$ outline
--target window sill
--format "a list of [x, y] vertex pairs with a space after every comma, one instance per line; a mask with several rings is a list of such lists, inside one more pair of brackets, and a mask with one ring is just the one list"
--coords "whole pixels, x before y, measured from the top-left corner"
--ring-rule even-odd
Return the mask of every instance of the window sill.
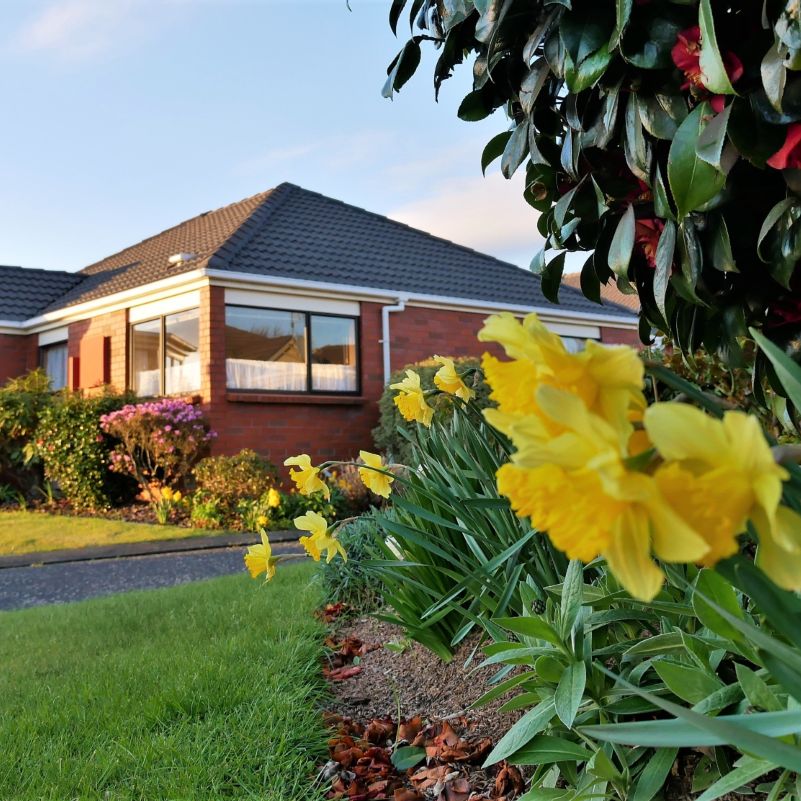
[[226, 395], [226, 401], [239, 403], [280, 404], [303, 405], [363, 405], [368, 402], [364, 396], [344, 395], [322, 395], [295, 393], [280, 394], [256, 392], [244, 392], [228, 391]]

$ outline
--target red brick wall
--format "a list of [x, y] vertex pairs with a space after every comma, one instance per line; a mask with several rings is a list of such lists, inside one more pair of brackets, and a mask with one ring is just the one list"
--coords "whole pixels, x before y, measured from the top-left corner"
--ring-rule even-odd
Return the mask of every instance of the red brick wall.
[[[108, 351], [110, 384], [116, 391], [123, 391], [126, 387], [127, 361], [126, 351], [127, 329], [127, 311], [120, 310], [70, 324], [68, 336], [68, 358], [80, 358], [82, 341], [95, 337], [109, 337]], [[80, 388], [89, 388], [95, 381], [94, 373], [91, 377], [86, 369], [82, 371], [79, 363]]]
[[38, 366], [38, 336], [31, 335], [0, 334], [0, 386], [4, 384], [8, 379], [17, 377]]
[[[330, 459], [354, 457], [361, 448], [373, 448], [371, 432], [378, 419], [377, 403], [383, 388], [383, 354], [381, 340], [381, 304], [361, 303], [361, 392], [358, 398], [317, 397], [301, 395], [282, 396], [227, 392], [226, 383], [224, 329], [225, 307], [223, 287], [211, 287], [202, 290], [200, 316], [201, 320], [201, 357], [205, 367], [201, 396], [212, 427], [219, 433], [212, 450], [220, 454], [231, 454], [250, 447], [280, 466], [288, 456], [307, 452], [315, 464]], [[487, 315], [483, 314], [414, 307], [390, 315], [392, 370], [439, 353], [450, 356], [479, 355], [489, 348], [475, 338]]]
[[637, 330], [609, 328], [601, 327], [601, 341], [605, 344], [626, 344], [639, 349], [643, 347]]

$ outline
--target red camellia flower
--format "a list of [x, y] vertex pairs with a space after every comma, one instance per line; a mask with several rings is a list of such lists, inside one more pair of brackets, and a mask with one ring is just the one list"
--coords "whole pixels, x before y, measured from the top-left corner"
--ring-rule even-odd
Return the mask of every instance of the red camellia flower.
[[[672, 60], [678, 69], [682, 71], [687, 79], [681, 88], [688, 89], [693, 86], [700, 89], [706, 89], [703, 79], [703, 74], [700, 67], [700, 57], [702, 45], [700, 26], [695, 26], [678, 33], [677, 41], [671, 51]], [[733, 52], [729, 51], [723, 55], [724, 67], [732, 85], [742, 76], [744, 69], [741, 61]], [[726, 98], [722, 95], [714, 95], [709, 99], [713, 110], [717, 113], [723, 110]]]
[[635, 226], [635, 242], [639, 247], [647, 262], [652, 269], [656, 269], [656, 250], [661, 233], [664, 227], [664, 223], [659, 218], [637, 219]]
[[767, 160], [767, 164], [776, 169], [794, 169], [801, 168], [801, 123], [793, 123], [788, 126], [785, 141], [782, 147]]
[[766, 327], [781, 327], [781, 326], [801, 323], [801, 298], [795, 297], [791, 297], [782, 300], [776, 301], [768, 307], [768, 316], [766, 322]]

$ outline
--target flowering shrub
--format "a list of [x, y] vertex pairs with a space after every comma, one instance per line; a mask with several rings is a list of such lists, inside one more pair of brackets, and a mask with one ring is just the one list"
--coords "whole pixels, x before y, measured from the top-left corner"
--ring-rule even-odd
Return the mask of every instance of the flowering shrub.
[[161, 488], [180, 484], [189, 476], [193, 467], [203, 455], [216, 433], [210, 430], [201, 409], [190, 402], [177, 399], [161, 399], [152, 401], [127, 405], [102, 417], [100, 423], [103, 431], [119, 440], [111, 454], [111, 469], [117, 473], [134, 476], [147, 500], [156, 501]]
[[213, 456], [202, 459], [194, 468], [194, 477], [198, 487], [218, 496], [234, 505], [237, 501], [245, 499], [257, 499], [274, 488], [276, 481], [276, 470], [274, 465], [251, 449], [245, 449], [232, 456]]
[[[642, 337], [648, 340], [652, 326], [668, 334], [681, 350], [720, 349], [732, 363], [740, 359], [740, 339], [752, 325], [783, 345], [801, 332], [801, 279], [796, 265], [801, 255], [801, 183], [798, 170], [801, 165], [801, 12], [797, 0], [768, 2], [697, 0], [674, 2], [591, 0], [565, 2], [392, 1], [389, 20], [395, 32], [406, 7], [412, 34], [389, 67], [385, 96], [399, 90], [417, 70], [424, 41], [440, 50], [433, 73], [436, 92], [459, 65], [472, 63], [473, 87], [457, 111], [462, 120], [481, 120], [501, 108], [507, 114], [505, 129], [488, 143], [480, 159], [484, 169], [497, 158], [505, 178], [525, 168], [524, 197], [540, 214], [536, 224], [546, 244], [532, 262], [547, 297], [557, 300], [566, 252], [587, 251], [581, 285], [586, 296], [599, 302], [599, 285], [615, 279], [624, 291], [638, 293], [642, 310]], [[767, 371], [777, 392], [784, 392], [775, 373]], [[757, 369], [768, 371], [768, 361], [760, 354]]]
[[128, 475], [113, 473], [109, 468], [111, 454], [118, 443], [113, 435], [104, 435], [99, 422], [103, 417], [121, 408], [128, 400], [127, 396], [108, 394], [84, 397], [79, 393], [66, 392], [58, 395], [42, 412], [34, 437], [36, 451], [44, 466], [45, 478], [58, 485], [61, 494], [77, 509], [104, 509], [130, 500], [135, 493], [135, 484]]

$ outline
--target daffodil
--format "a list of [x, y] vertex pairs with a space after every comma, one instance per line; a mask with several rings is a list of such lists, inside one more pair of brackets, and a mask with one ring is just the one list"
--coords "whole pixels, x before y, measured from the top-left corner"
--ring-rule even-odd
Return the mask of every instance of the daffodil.
[[361, 450], [359, 456], [367, 467], [358, 467], [358, 472], [361, 479], [365, 486], [375, 494], [385, 498], [389, 497], [394, 477], [390, 476], [383, 472], [378, 472], [386, 469], [381, 456], [367, 451]]
[[267, 494], [267, 504], [268, 508], [276, 508], [280, 505], [281, 501], [281, 497], [279, 492], [274, 488], [270, 488]]
[[299, 541], [309, 555], [316, 561], [320, 560], [322, 552], [327, 552], [326, 562], [330, 563], [338, 552], [346, 562], [347, 555], [343, 547], [336, 537], [330, 534], [328, 524], [324, 517], [315, 512], [311, 511], [294, 519], [294, 524], [297, 529], [310, 532], [310, 536], [300, 536]]
[[434, 384], [443, 391], [456, 396], [466, 402], [470, 401], [475, 396], [475, 392], [466, 385], [461, 377], [456, 371], [453, 359], [446, 357], [438, 356], [434, 356], [434, 361], [442, 365], [434, 376]]
[[654, 477], [629, 467], [629, 454], [621, 444], [619, 433], [607, 420], [589, 411], [579, 396], [544, 384], [536, 390], [535, 402], [541, 412], [563, 432], [549, 439], [543, 437], [539, 417], [521, 422], [514, 432], [517, 451], [498, 471], [498, 490], [511, 501], [517, 514], [530, 518], [533, 526], [547, 533], [555, 546], [569, 556], [587, 562], [600, 555], [606, 559], [612, 573], [635, 598], [652, 600], [662, 587], [664, 575], [651, 558], [651, 553], [666, 562], [689, 562], [701, 559], [708, 550], [708, 545], [694, 529], [674, 511], [662, 495]]
[[540, 386], [552, 386], [580, 398], [589, 411], [606, 421], [617, 431], [623, 445], [632, 432], [630, 417], [632, 409], [644, 409], [645, 401], [642, 391], [644, 368], [641, 360], [634, 349], [626, 346], [605, 346], [589, 340], [585, 349], [577, 354], [568, 352], [559, 336], [548, 330], [535, 314], [529, 314], [521, 321], [508, 313], [488, 317], [478, 336], [480, 341], [499, 343], [512, 361], [502, 361], [488, 354], [483, 357], [482, 364], [486, 378], [492, 389], [491, 397], [499, 406], [484, 413], [491, 424], [514, 438], [513, 430], [521, 418], [538, 416], [545, 438], [561, 433], [560, 424], [542, 412], [537, 402], [537, 391]]
[[257, 519], [257, 524], [261, 527], [263, 527], [267, 525], [269, 521], [268, 520], [267, 516], [263, 515], [259, 515]]
[[319, 468], [312, 466], [310, 457], [306, 454], [300, 454], [300, 455], [288, 458], [284, 462], [284, 466], [293, 466], [298, 468], [290, 471], [290, 477], [295, 483], [300, 493], [304, 495], [310, 495], [316, 492], [322, 492], [326, 499], [330, 499], [330, 489], [326, 483], [319, 477]]
[[391, 389], [398, 390], [394, 402], [404, 419], [410, 422], [417, 421], [430, 428], [433, 416], [433, 409], [426, 401], [419, 374], [409, 369], [406, 373], [406, 377], [400, 382], [390, 385]]
[[245, 564], [252, 578], [256, 578], [262, 573], [266, 573], [265, 580], [268, 581], [275, 575], [276, 570], [275, 566], [278, 560], [277, 558], [272, 556], [270, 543], [267, 536], [262, 533], [261, 538], [261, 544], [257, 544], [249, 547], [247, 552], [244, 557]]
[[752, 522], [760, 539], [756, 562], [779, 586], [791, 590], [801, 590], [801, 516], [789, 508], [781, 506], [782, 484], [789, 476], [786, 470], [777, 464], [756, 418], [739, 411], [726, 412], [722, 420], [712, 418], [695, 407], [678, 403], [656, 403], [645, 412], [644, 422], [647, 433], [665, 462], [655, 471], [655, 479], [663, 495], [683, 519], [703, 536], [710, 548], [700, 562], [710, 566], [738, 551], [737, 535], [745, 531], [748, 519]]

